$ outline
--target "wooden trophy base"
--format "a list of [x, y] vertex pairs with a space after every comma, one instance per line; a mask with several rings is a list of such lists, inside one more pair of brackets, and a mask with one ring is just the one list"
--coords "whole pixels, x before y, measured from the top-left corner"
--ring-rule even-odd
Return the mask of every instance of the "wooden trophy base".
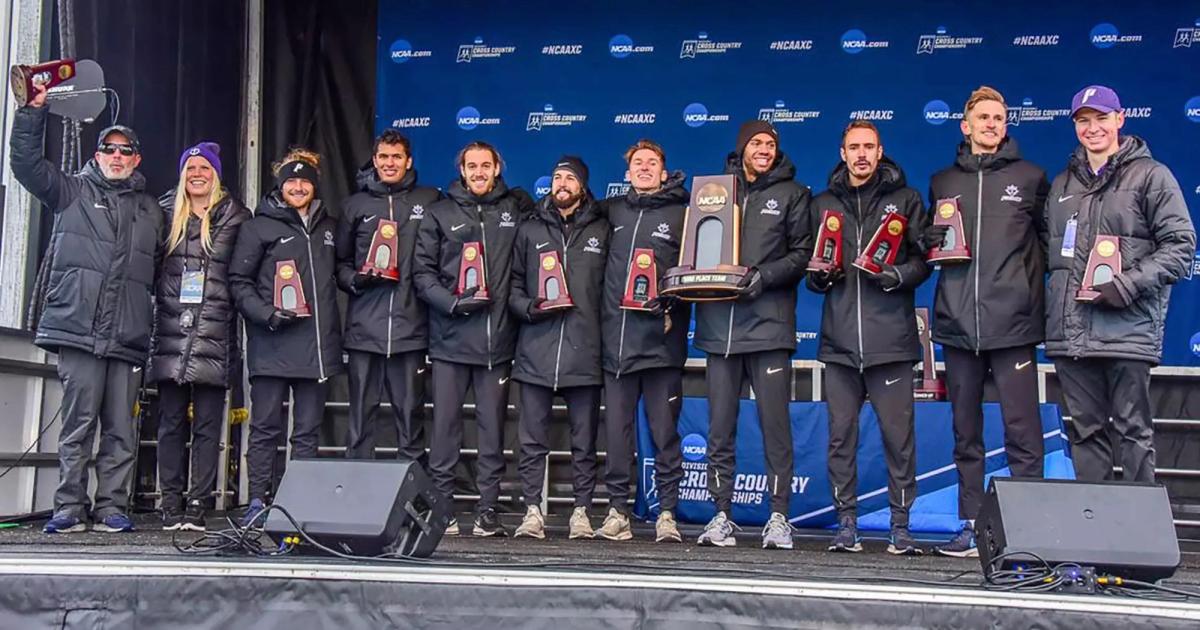
[[724, 301], [736, 299], [739, 292], [739, 285], [749, 270], [745, 267], [732, 265], [720, 265], [711, 269], [698, 270], [688, 266], [670, 268], [664, 276], [662, 294], [674, 296], [686, 301]]
[[914, 389], [914, 401], [941, 401], [946, 399], [947, 393], [945, 382], [941, 379], [926, 379], [922, 378], [918, 380], [918, 385]]

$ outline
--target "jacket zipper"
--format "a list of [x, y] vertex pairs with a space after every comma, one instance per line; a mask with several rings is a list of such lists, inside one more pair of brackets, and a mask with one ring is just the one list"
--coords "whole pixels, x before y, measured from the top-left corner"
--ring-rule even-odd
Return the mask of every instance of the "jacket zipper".
[[[487, 308], [486, 321], [487, 357], [487, 365], [489, 371], [493, 369], [492, 352], [492, 310], [490, 304]], [[481, 230], [484, 255], [483, 267], [485, 286], [488, 282], [486, 264], [489, 249], [486, 243], [486, 228], [482, 212], [481, 204], [477, 204], [477, 216]]]
[[977, 220], [975, 235], [973, 268], [974, 266], [974, 307], [976, 336], [975, 341], [975, 352], [978, 357], [980, 353], [981, 345], [981, 333], [979, 303], [979, 291], [980, 259], [981, 254], [980, 247], [980, 235], [982, 227], [982, 189], [983, 183], [982, 156], [978, 156], [979, 163], [978, 168], [977, 204], [976, 208]]
[[[315, 272], [315, 262], [312, 254], [311, 245], [311, 239], [307, 225], [303, 225], [301, 230], [306, 239], [306, 247], [313, 290], [313, 299], [314, 323], [316, 331], [317, 352], [318, 352], [319, 381], [323, 382], [327, 379], [324, 366], [321, 333], [317, 278]], [[310, 216], [309, 221], [315, 218]]]
[[[864, 373], [865, 367], [864, 346], [862, 328], [862, 308], [861, 277], [862, 273], [860, 269], [855, 275], [856, 293], [857, 335], [859, 353], [859, 368], [860, 374]], [[863, 222], [864, 218], [861, 203], [861, 195], [860, 191], [856, 189], [857, 222], [856, 237], [856, 257], [861, 255], [861, 240], [863, 232]]]
[[[385, 357], [390, 358], [392, 349], [393, 317], [394, 296], [396, 291], [394, 286], [390, 292], [389, 290], [388, 309], [387, 333]], [[388, 199], [389, 220], [394, 222], [393, 195], [389, 194]], [[392, 254], [398, 256], [398, 251]]]
[[[553, 390], [557, 390], [559, 381], [562, 348], [565, 332], [565, 325], [566, 317], [563, 313], [560, 317], [560, 328], [556, 358], [554, 382]], [[561, 262], [564, 285], [567, 281], [567, 267], [566, 263], [567, 255], [567, 248], [583, 226], [576, 225], [571, 231], [570, 236], [562, 239], [563, 245], [562, 250], [562, 258]], [[569, 290], [569, 286], [564, 286], [564, 290]]]
[[[201, 301], [196, 308], [196, 313], [186, 345], [182, 355], [179, 369], [176, 377], [176, 381], [182, 383], [190, 357], [199, 326], [201, 316], [206, 297], [206, 292], [202, 284], [202, 290]], [[184, 271], [187, 272], [187, 263], [190, 241], [190, 239], [184, 241]], [[206, 284], [207, 278], [207, 268], [203, 261], [203, 248], [201, 244], [201, 268], [204, 272], [204, 284]]]
[[[619, 338], [618, 357], [616, 378], [620, 378], [622, 370], [621, 362], [623, 355], [624, 336], [626, 327], [627, 309], [621, 309], [621, 325]], [[634, 250], [636, 246], [639, 227], [645, 210], [639, 210], [638, 216], [633, 230], [633, 234], [626, 266], [627, 271], [631, 267], [633, 259]], [[657, 278], [653, 281], [657, 282]]]

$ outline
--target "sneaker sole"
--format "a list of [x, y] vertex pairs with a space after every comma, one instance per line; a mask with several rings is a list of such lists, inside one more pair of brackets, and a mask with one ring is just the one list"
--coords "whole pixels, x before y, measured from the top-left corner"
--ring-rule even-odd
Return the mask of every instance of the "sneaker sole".
[[794, 548], [792, 543], [783, 543], [765, 542], [761, 545], [763, 549], [775, 549], [790, 550]]
[[951, 551], [935, 548], [934, 553], [941, 556], [961, 558], [978, 558], [978, 548], [974, 548], [964, 551]]
[[923, 555], [923, 551], [918, 548], [909, 548], [901, 549], [889, 544], [887, 550], [891, 555], [906, 556], [918, 556]]
[[179, 530], [183, 528], [183, 523], [177, 523], [175, 524], [167, 525], [163, 525], [162, 528], [163, 531], [175, 531]]
[[105, 533], [122, 533], [134, 531], [133, 527], [125, 528], [114, 528], [101, 523], [93, 525], [93, 531]]
[[602, 538], [613, 541], [626, 541], [634, 539], [631, 531], [627, 530], [623, 530], [615, 535], [609, 535], [602, 532], [598, 535]]
[[51, 534], [66, 533], [77, 533], [86, 532], [88, 528], [85, 523], [80, 522], [80, 523], [64, 529], [43, 529], [43, 533]]
[[204, 532], [206, 531], [206, 526], [187, 523], [184, 523], [178, 528], [183, 531]]
[[472, 535], [478, 537], [487, 537], [506, 536], [506, 532], [503, 530], [487, 530], [476, 527], [472, 528]]
[[595, 532], [589, 532], [585, 533], [581, 532], [573, 532], [569, 534], [569, 540], [591, 539], [595, 539]]
[[538, 532], [518, 531], [514, 534], [514, 538], [530, 538], [540, 540], [545, 540], [545, 532]]
[[861, 543], [856, 543], [852, 546], [836, 545], [830, 545], [826, 550], [830, 552], [841, 553], [860, 553], [863, 549]]
[[682, 543], [682, 538], [677, 534], [671, 534], [673, 535], [660, 536], [656, 536], [655, 542], [660, 543], [666, 542], [673, 543]]
[[709, 539], [699, 539], [697, 542], [698, 545], [703, 546], [726, 547], [732, 547], [736, 546], [736, 539], [732, 537], [721, 541], [716, 541]]

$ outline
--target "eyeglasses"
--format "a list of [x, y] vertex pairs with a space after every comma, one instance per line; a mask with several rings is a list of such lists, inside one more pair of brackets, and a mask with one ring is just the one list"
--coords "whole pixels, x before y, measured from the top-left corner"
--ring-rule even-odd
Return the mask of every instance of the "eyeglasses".
[[98, 146], [98, 151], [106, 155], [111, 155], [118, 152], [123, 156], [128, 157], [134, 156], [138, 151], [132, 146], [127, 144], [109, 143], [105, 143]]

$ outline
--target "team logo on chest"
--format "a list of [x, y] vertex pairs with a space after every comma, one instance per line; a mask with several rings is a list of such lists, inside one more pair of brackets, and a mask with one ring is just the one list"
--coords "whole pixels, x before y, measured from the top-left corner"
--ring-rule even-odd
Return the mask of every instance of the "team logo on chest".
[[766, 202], [763, 209], [762, 208], [759, 214], [779, 216], [781, 213], [778, 207], [778, 201], [773, 198]]
[[888, 203], [884, 208], [880, 218], [881, 223], [886, 218], [888, 213], [899, 213], [899, 210], [896, 204], [892, 203]]
[[332, 232], [333, 231], [327, 230], [324, 233], [324, 245], [334, 247], [335, 245]]
[[509, 211], [505, 211], [500, 214], [500, 218], [499, 227], [504, 228], [510, 228], [515, 227], [515, 222], [511, 219], [513, 219], [512, 215]]
[[655, 232], [650, 233], [650, 237], [658, 238], [666, 240], [670, 240], [670, 227], [668, 223], [664, 222], [658, 225]]
[[1019, 194], [1020, 190], [1018, 186], [1011, 184], [1005, 188], [1005, 194], [1001, 197], [1001, 201], [1005, 201], [1019, 203], [1023, 201], [1023, 197]]
[[599, 246], [600, 246], [600, 241], [597, 237], [593, 236], [588, 239], [587, 244], [583, 249], [583, 251], [596, 254], [601, 254], [603, 253]]
[[424, 210], [423, 206], [421, 204], [417, 204], [412, 207], [411, 212], [409, 219], [412, 220], [419, 220], [423, 218]]

